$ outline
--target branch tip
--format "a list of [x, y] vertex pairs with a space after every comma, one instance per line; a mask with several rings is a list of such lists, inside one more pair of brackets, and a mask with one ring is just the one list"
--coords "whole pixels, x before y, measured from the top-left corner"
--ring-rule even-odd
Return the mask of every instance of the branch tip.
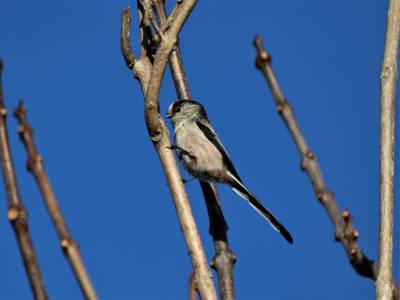
[[128, 7], [124, 8], [122, 12], [121, 19], [121, 26], [120, 45], [123, 56], [127, 65], [130, 70], [134, 70], [133, 69], [135, 63], [135, 59], [130, 43], [130, 37], [131, 15], [131, 9], [128, 5]]
[[259, 68], [262, 66], [260, 64], [261, 62], [266, 63], [270, 63], [272, 60], [272, 58], [270, 54], [265, 50], [264, 45], [262, 39], [258, 36], [256, 36], [253, 41], [253, 43], [257, 51], [256, 63], [256, 67]]
[[[18, 104], [14, 111], [14, 115], [16, 119], [20, 122], [20, 128], [23, 127], [27, 120], [26, 113], [26, 108], [22, 99], [21, 99]], [[19, 131], [21, 132], [20, 129]]]

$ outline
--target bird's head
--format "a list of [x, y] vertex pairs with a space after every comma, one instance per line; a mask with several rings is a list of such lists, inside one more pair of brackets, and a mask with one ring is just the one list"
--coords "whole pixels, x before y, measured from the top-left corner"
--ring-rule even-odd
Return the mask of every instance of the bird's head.
[[172, 103], [171, 103], [168, 109], [167, 116], [171, 121], [174, 124], [187, 120], [198, 120], [203, 118], [207, 118], [206, 112], [201, 104], [193, 100], [178, 100]]

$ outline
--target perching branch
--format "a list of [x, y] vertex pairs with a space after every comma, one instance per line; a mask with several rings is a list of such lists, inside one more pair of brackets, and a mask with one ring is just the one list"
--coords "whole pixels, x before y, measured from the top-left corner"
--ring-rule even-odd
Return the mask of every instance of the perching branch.
[[[209, 231], [213, 238], [215, 253], [211, 266], [217, 271], [220, 291], [221, 300], [230, 300], [235, 299], [235, 293], [233, 272], [233, 268], [236, 261], [236, 258], [233, 252], [229, 247], [227, 235], [228, 227], [224, 217], [216, 186], [214, 183], [209, 183], [200, 181], [200, 183], [205, 200], [208, 212], [210, 224]], [[179, 99], [192, 99], [187, 79], [185, 75], [184, 69], [179, 47], [178, 42], [170, 57], [169, 63], [174, 81], [176, 92]], [[160, 27], [164, 27], [166, 22], [166, 15], [164, 3], [160, 0], [152, 0], [154, 10], [158, 19]]]
[[2, 78], [3, 64], [0, 58], [0, 156], [4, 182], [8, 203], [8, 210], [7, 217], [13, 227], [25, 268], [34, 298], [38, 300], [43, 300], [48, 299], [47, 293], [40, 271], [32, 241], [29, 231], [28, 220], [28, 213], [20, 197], [19, 193], [9, 144], [6, 120], [7, 110], [5, 106], [2, 85]]
[[[167, 21], [168, 27], [163, 29], [162, 36], [154, 37], [144, 17], [147, 15], [145, 9], [150, 0], [138, 1], [140, 29], [141, 53], [140, 59], [126, 59], [134, 57], [129, 46], [130, 22], [130, 8], [125, 9], [122, 14], [121, 31], [121, 49], [126, 61], [133, 61], [128, 65], [140, 82], [145, 99], [145, 119], [148, 132], [162, 164], [170, 190], [192, 262], [196, 278], [197, 288], [202, 299], [216, 299], [216, 294], [212, 279], [212, 274], [209, 268], [202, 243], [194, 220], [188, 198], [182, 182], [181, 177], [174, 154], [170, 149], [171, 146], [169, 132], [159, 111], [159, 93], [162, 80], [169, 57], [177, 42], [179, 32], [197, 1], [195, 0], [178, 1]], [[145, 41], [154, 41], [158, 45], [156, 53]]]
[[325, 209], [331, 221], [335, 228], [335, 240], [342, 244], [350, 262], [356, 272], [360, 275], [376, 280], [378, 268], [374, 262], [364, 255], [357, 242], [360, 233], [354, 229], [352, 223], [352, 218], [349, 211], [345, 210], [341, 213], [337, 205], [333, 193], [327, 188], [321, 173], [317, 158], [309, 147], [296, 121], [292, 107], [284, 97], [272, 68], [271, 57], [264, 48], [263, 43], [260, 37], [254, 38], [254, 44], [257, 50], [256, 66], [263, 74], [268, 84], [273, 96], [276, 106], [277, 111], [284, 121], [301, 156], [301, 169], [306, 172], [309, 177], [317, 198]]
[[32, 127], [28, 124], [25, 106], [20, 102], [14, 113], [20, 124], [19, 131], [20, 137], [25, 147], [28, 154], [27, 167], [34, 177], [38, 185], [47, 208], [57, 232], [60, 241], [60, 245], [64, 254], [68, 260], [74, 273], [85, 299], [90, 300], [98, 300], [96, 292], [91, 282], [79, 252], [79, 246], [73, 239], [68, 229], [63, 216], [58, 205], [58, 203], [47, 175], [42, 158], [38, 152], [35, 146]]
[[387, 29], [384, 55], [381, 74], [381, 129], [380, 152], [380, 231], [379, 250], [380, 256], [379, 263], [378, 276], [376, 282], [376, 291], [377, 299], [391, 300], [393, 293], [392, 271], [393, 251], [393, 208], [394, 204], [393, 193], [394, 161], [394, 141], [395, 137], [394, 128], [395, 102], [396, 89], [398, 74], [397, 66], [398, 62], [398, 48], [400, 33], [400, 0], [391, 0], [389, 6]]

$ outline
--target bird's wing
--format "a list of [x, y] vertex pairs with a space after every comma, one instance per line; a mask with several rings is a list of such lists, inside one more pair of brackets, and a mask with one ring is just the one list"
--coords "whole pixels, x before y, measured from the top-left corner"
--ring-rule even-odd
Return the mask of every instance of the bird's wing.
[[216, 147], [221, 154], [223, 158], [223, 162], [229, 172], [234, 176], [235, 176], [238, 181], [242, 182], [236, 170], [225, 149], [218, 137], [212, 128], [211, 129], [208, 121], [205, 122], [197, 121], [196, 122], [196, 123], [199, 128], [210, 142]]

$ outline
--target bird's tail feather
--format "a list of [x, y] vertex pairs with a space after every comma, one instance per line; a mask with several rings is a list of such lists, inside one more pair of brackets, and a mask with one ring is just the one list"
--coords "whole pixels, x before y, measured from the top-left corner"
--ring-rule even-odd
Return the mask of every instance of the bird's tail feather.
[[293, 244], [293, 239], [289, 232], [263, 205], [244, 185], [242, 182], [237, 179], [229, 172], [228, 172], [233, 181], [231, 185], [234, 192], [244, 199], [249, 202], [249, 203], [263, 218], [267, 220], [272, 227], [277, 231], [291, 244]]

